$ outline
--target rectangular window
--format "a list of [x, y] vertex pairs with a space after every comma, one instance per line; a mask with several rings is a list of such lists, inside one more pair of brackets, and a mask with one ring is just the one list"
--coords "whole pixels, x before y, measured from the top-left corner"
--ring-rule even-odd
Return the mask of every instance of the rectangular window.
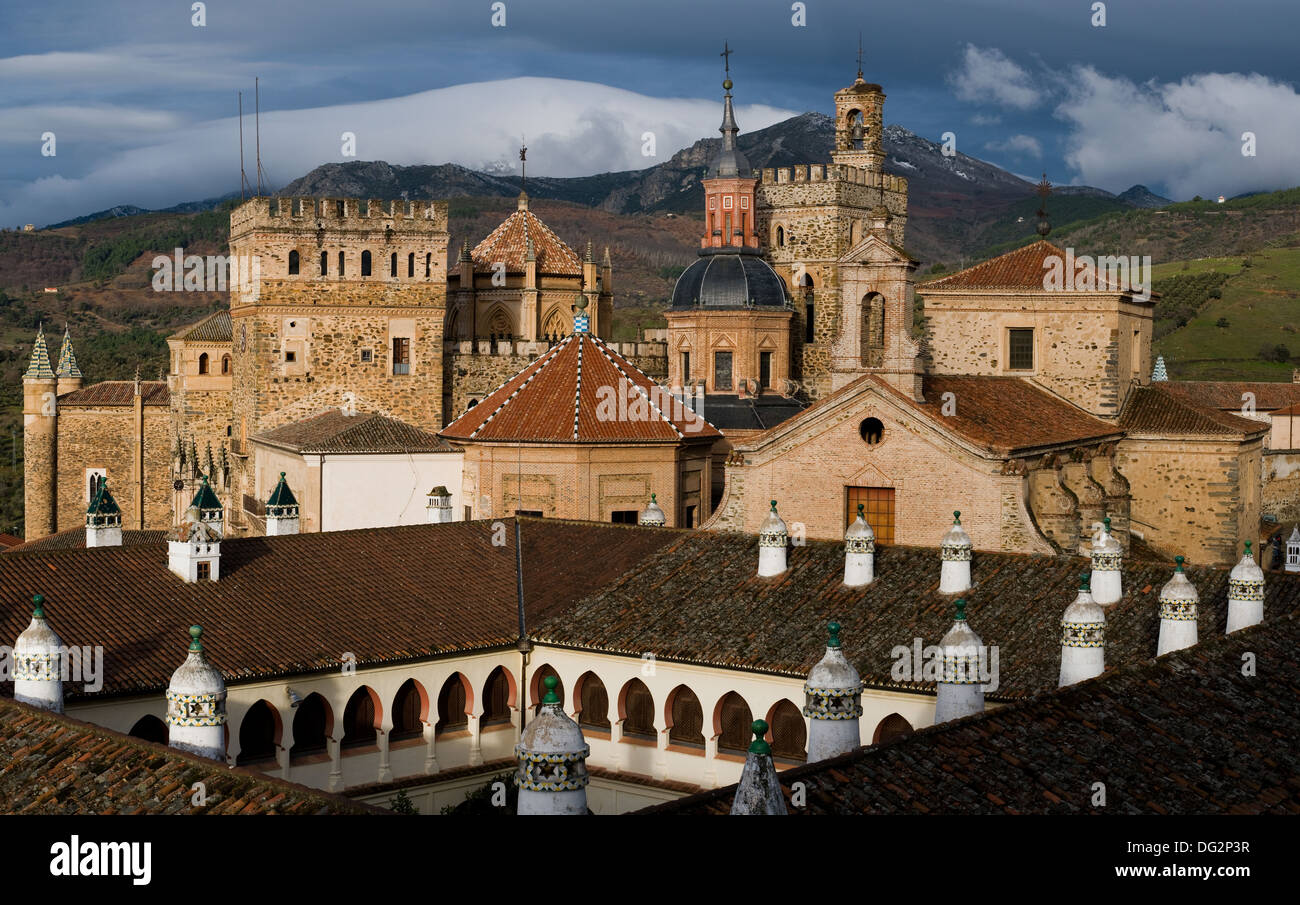
[[289, 363], [295, 362], [296, 358], [296, 352], [292, 351], [285, 351], [285, 361]]
[[716, 210], [717, 206], [717, 200], [716, 196], [709, 197], [709, 210]]
[[464, 521], [472, 521], [472, 507], [467, 504], [464, 508]]
[[732, 353], [728, 351], [720, 351], [715, 353], [714, 372], [714, 390], [732, 390]]
[[690, 383], [691, 373], [690, 367], [691, 363], [689, 351], [681, 353], [681, 378], [684, 386]]
[[197, 581], [207, 581], [211, 580], [210, 563], [205, 561], [197, 563]]
[[740, 198], [740, 206], [742, 210], [747, 210], [749, 206], [748, 202], [749, 200], [747, 195], [742, 195]]
[[1034, 366], [1034, 357], [1033, 328], [1013, 328], [1008, 331], [1008, 367], [1012, 370], [1032, 370]]
[[368, 349], [360, 350], [360, 361], [363, 363], [371, 363], [373, 360], [373, 350]]
[[518, 516], [537, 517], [539, 518], [544, 517], [543, 511], [537, 510], [527, 510], [517, 509], [514, 514]]
[[846, 490], [846, 508], [845, 521], [846, 527], [856, 519], [858, 503], [864, 504], [864, 516], [873, 530], [877, 544], [894, 544], [896, 518], [895, 513], [895, 493], [894, 488], [848, 486]]
[[723, 197], [723, 206], [724, 210], [731, 210], [733, 207], [733, 197], [729, 195]]
[[685, 512], [686, 523], [685, 527], [689, 528], [693, 528], [697, 527], [696, 520], [696, 515], [697, 507], [693, 505], [687, 505]]
[[773, 353], [768, 351], [760, 352], [760, 386], [764, 388], [770, 388], [772, 385], [772, 357]]
[[815, 316], [814, 303], [808, 302], [805, 307], [806, 309], [804, 325], [805, 329], [804, 343], [815, 343]]
[[393, 375], [406, 375], [410, 373], [410, 338], [399, 337], [393, 339]]
[[638, 510], [622, 510], [611, 512], [611, 522], [615, 524], [622, 524], [635, 525], [638, 521]]

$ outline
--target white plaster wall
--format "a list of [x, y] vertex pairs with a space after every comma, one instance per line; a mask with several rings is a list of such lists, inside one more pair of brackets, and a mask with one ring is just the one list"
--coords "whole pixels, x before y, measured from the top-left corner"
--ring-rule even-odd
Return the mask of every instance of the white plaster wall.
[[392, 455], [328, 455], [323, 457], [323, 531], [426, 523], [427, 491], [438, 485], [446, 486], [452, 493], [453, 521], [463, 520], [462, 487], [463, 452]]

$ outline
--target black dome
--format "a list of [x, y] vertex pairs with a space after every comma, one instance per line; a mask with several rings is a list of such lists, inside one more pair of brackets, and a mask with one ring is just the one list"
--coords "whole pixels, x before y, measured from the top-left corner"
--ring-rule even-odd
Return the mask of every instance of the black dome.
[[671, 309], [709, 308], [718, 309], [760, 307], [782, 307], [786, 306], [785, 287], [779, 276], [756, 251], [742, 252], [738, 249], [721, 248], [704, 250], [699, 258], [682, 273], [674, 287]]

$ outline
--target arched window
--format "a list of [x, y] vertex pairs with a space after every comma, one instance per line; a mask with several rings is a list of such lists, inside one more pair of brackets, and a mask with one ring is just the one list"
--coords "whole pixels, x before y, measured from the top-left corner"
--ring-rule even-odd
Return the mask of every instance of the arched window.
[[380, 717], [375, 701], [375, 694], [368, 686], [361, 686], [351, 697], [346, 705], [343, 720], [344, 734], [341, 745], [345, 748], [352, 748], [375, 744]]
[[399, 277], [398, 270], [398, 256], [396, 252], [392, 252], [391, 256], [390, 273], [391, 277], [395, 279]]
[[873, 417], [869, 417], [860, 422], [860, 435], [864, 442], [870, 445], [874, 445], [880, 442], [883, 437], [883, 423], [880, 419]]
[[554, 308], [548, 314], [544, 322], [543, 329], [543, 334], [548, 337], [566, 335], [571, 322], [566, 323], [566, 319], [558, 308]]
[[229, 375], [231, 368], [231, 357], [228, 353], [222, 356], [221, 371], [222, 375]]
[[884, 299], [881, 294], [873, 292], [864, 297], [861, 304], [861, 364], [871, 367], [882, 367], [884, 360], [885, 320]]
[[730, 692], [720, 701], [715, 722], [715, 732], [718, 736], [718, 750], [726, 753], [745, 755], [753, 737], [751, 726], [753, 721], [752, 713], [748, 705], [738, 693]]
[[322, 250], [320, 257], [320, 275], [323, 277], [328, 275], [328, 252]]
[[484, 710], [480, 721], [483, 726], [510, 722], [511, 717], [510, 702], [510, 682], [503, 667], [498, 666], [489, 675], [484, 686], [483, 699]]
[[872, 744], [880, 744], [911, 735], [913, 731], [911, 724], [896, 712], [885, 717], [877, 726], [874, 732]]
[[438, 719], [435, 725], [435, 733], [441, 733], [445, 731], [457, 731], [466, 729], [468, 724], [467, 712], [469, 707], [468, 691], [464, 677], [459, 673], [455, 673], [446, 680], [439, 693], [438, 702]]
[[326, 741], [332, 727], [328, 704], [319, 693], [311, 693], [297, 706], [292, 726], [294, 742], [290, 749], [290, 760], [324, 754], [328, 750]]
[[775, 705], [769, 715], [770, 736], [773, 757], [790, 761], [806, 761], [806, 748], [807, 728], [800, 708], [788, 700], [782, 700]]
[[587, 672], [579, 680], [579, 725], [585, 729], [593, 729], [606, 732], [610, 731], [610, 722], [608, 718], [608, 695], [603, 683], [593, 672]]
[[208, 353], [202, 353], [199, 357], [198, 361], [199, 375], [205, 375], [209, 373], [209, 357]]
[[259, 700], [249, 709], [241, 723], [239, 732], [240, 752], [236, 759], [238, 765], [255, 764], [275, 760], [278, 741], [278, 719], [269, 704], [263, 700]]
[[501, 339], [507, 338], [512, 335], [512, 326], [510, 318], [506, 311], [500, 307], [496, 307], [489, 315], [488, 321], [489, 331]]
[[702, 710], [699, 700], [692, 690], [683, 685], [677, 687], [670, 696], [669, 717], [670, 717], [669, 736], [670, 743], [682, 745], [704, 747]]
[[345, 274], [345, 258], [344, 253], [341, 249], [338, 254], [338, 276], [342, 278]]
[[547, 676], [554, 676], [557, 681], [555, 691], [563, 702], [565, 694], [564, 684], [557, 671], [549, 664], [542, 664], [534, 672], [530, 680], [532, 699], [534, 705], [533, 709], [534, 715], [540, 712], [542, 700], [546, 693], [544, 681]]
[[415, 256], [414, 252], [408, 253], [408, 278], [414, 278], [415, 260]]
[[627, 736], [654, 739], [658, 738], [654, 724], [654, 704], [652, 696], [645, 684], [638, 679], [632, 679], [624, 688], [620, 709], [620, 717], [623, 722], [623, 734]]
[[288, 258], [288, 271], [289, 275], [298, 275], [300, 271], [300, 258], [298, 250], [290, 250]]
[[161, 719], [152, 715], [145, 715], [136, 722], [130, 731], [130, 735], [137, 738], [166, 745], [168, 741], [168, 727]]
[[371, 252], [368, 250], [363, 250], [361, 257], [361, 276], [366, 277], [371, 276], [372, 272], [371, 259]]
[[778, 247], [784, 247], [785, 243], [785, 231], [783, 225], [779, 225], [776, 227], [775, 242]]
[[393, 701], [393, 727], [389, 737], [393, 742], [418, 737], [423, 734], [423, 723], [426, 716], [424, 691], [414, 679], [408, 679], [399, 689]]

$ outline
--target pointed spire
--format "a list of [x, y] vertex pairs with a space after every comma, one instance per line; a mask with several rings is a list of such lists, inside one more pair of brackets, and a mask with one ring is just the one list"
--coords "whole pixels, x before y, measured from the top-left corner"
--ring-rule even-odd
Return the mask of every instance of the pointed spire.
[[840, 638], [841, 625], [837, 622], [830, 622], [827, 627], [829, 636], [824, 657], [810, 671], [804, 687], [806, 702], [802, 713], [810, 719], [810, 731], [808, 739], [808, 761], [813, 762], [846, 753], [860, 746], [859, 718], [862, 714], [861, 697], [862, 685], [859, 673], [849, 662], [842, 649]]
[[1152, 382], [1161, 382], [1168, 381], [1168, 376], [1165, 362], [1162, 355], [1157, 357], [1151, 379]]
[[1174, 574], [1160, 592], [1160, 621], [1157, 656], [1197, 644], [1197, 622], [1199, 595], [1184, 571], [1184, 556], [1175, 556], [1176, 566]]
[[1231, 571], [1228, 582], [1228, 610], [1226, 632], [1231, 633], [1263, 621], [1263, 610], [1265, 579], [1264, 572], [1254, 559], [1251, 540], [1245, 540], [1244, 545], [1244, 556]]
[[1062, 687], [1099, 675], [1104, 671], [1104, 636], [1105, 616], [1102, 607], [1095, 601], [1090, 589], [1090, 575], [1082, 572], [1077, 596], [1064, 613], [1061, 622], [1061, 663], [1058, 685]]
[[589, 263], [594, 263], [593, 243], [591, 239], [588, 239], [585, 252], [584, 262]]
[[226, 743], [226, 687], [221, 673], [208, 662], [201, 638], [204, 630], [198, 624], [189, 627], [190, 640], [185, 661], [173, 674], [166, 692], [167, 709], [166, 722], [169, 727], [168, 746], [215, 760], [224, 760]]
[[459, 260], [462, 262], [471, 262], [472, 258], [467, 242], [462, 242]]
[[731, 810], [731, 815], [784, 815], [788, 813], [771, 754], [771, 748], [764, 738], [768, 730], [766, 721], [759, 719], [752, 722], [751, 729], [755, 737], [749, 748]]
[[748, 161], [737, 145], [738, 126], [736, 122], [731, 91], [733, 84], [729, 76], [729, 55], [733, 52], [725, 42], [722, 56], [726, 59], [727, 72], [723, 82], [724, 94], [724, 111], [723, 120], [719, 130], [722, 134], [722, 148], [709, 167], [707, 177], [748, 177], [753, 174]]
[[542, 678], [546, 690], [539, 713], [528, 724], [515, 748], [517, 771], [514, 780], [519, 789], [517, 813], [521, 815], [542, 814], [587, 814], [586, 788], [589, 780], [586, 764], [590, 751], [580, 728], [564, 711], [560, 695], [555, 691], [559, 681], [553, 674]]
[[609, 247], [607, 244], [604, 248], [602, 258], [602, 268], [607, 269], [612, 268], [612, 264]]
[[43, 326], [38, 326], [38, 333], [34, 343], [28, 368], [24, 374], [24, 379], [55, 379], [56, 375], [51, 367], [48, 350], [43, 332]]
[[69, 329], [65, 325], [65, 333], [62, 344], [57, 371], [57, 377], [80, 379], [84, 376], [79, 368], [76, 360]]
[[85, 544], [87, 548], [118, 546], [122, 545], [122, 515], [119, 507], [108, 488], [106, 476], [98, 480], [95, 493], [86, 512], [85, 523]]

